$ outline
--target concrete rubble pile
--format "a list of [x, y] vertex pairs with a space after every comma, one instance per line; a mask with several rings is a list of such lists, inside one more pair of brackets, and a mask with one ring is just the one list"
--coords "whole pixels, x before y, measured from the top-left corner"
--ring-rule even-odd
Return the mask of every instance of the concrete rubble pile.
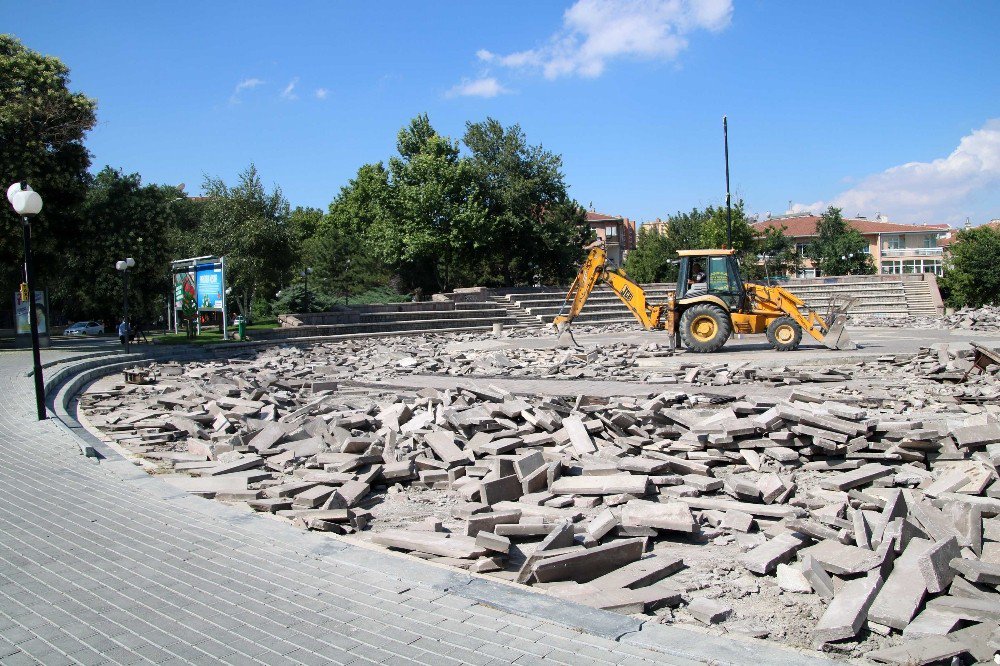
[[[712, 409], [698, 396], [673, 389], [634, 399], [516, 395], [495, 386], [407, 391], [368, 389], [331, 378], [359, 359], [281, 348], [254, 359], [154, 367], [157, 383], [147, 386], [118, 385], [81, 396], [81, 409], [91, 423], [146, 464], [165, 465], [168, 480], [201, 495], [248, 506], [313, 530], [367, 536], [372, 542], [422, 558], [532, 586], [560, 597], [598, 608], [703, 624], [737, 623], [728, 589], [738, 580], [803, 599], [815, 609], [803, 638], [816, 648], [854, 654], [862, 640], [869, 660], [918, 665], [956, 657], [988, 662], [1000, 645], [1000, 407], [952, 402], [915, 407], [883, 401], [871, 407], [862, 398], [831, 400], [820, 393], [791, 388], [782, 400], [746, 397]], [[384, 530], [376, 521], [377, 507], [391, 495], [416, 496], [436, 490], [454, 497], [449, 516]], [[686, 553], [730, 547], [735, 560], [713, 572], [691, 571], [698, 563]]]
[[895, 327], [918, 328], [947, 329], [993, 332], [1000, 331], [1000, 307], [987, 305], [977, 308], [968, 307], [959, 309], [952, 314], [939, 317], [911, 316], [896, 317], [873, 315], [850, 315], [850, 325], [866, 327]]

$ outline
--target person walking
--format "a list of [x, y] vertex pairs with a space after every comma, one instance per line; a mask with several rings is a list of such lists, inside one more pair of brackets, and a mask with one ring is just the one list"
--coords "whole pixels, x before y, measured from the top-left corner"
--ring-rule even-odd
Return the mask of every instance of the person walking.
[[129, 327], [124, 318], [118, 327], [118, 334], [121, 344], [124, 345], [126, 344], [129, 334]]

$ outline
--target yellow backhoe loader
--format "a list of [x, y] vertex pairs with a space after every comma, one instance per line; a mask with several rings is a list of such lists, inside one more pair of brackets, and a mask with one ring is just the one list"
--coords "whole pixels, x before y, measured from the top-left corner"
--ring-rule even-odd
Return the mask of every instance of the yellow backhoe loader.
[[562, 309], [553, 321], [562, 343], [576, 344], [569, 330], [570, 324], [580, 313], [593, 289], [600, 283], [606, 283], [646, 329], [667, 331], [671, 345], [676, 347], [678, 335], [688, 351], [705, 353], [719, 350], [733, 333], [750, 334], [765, 333], [771, 346], [780, 352], [798, 349], [803, 331], [832, 349], [855, 349], [844, 327], [844, 316], [849, 301], [837, 307], [832, 304], [826, 318], [806, 307], [804, 302], [784, 288], [743, 282], [734, 252], [730, 249], [679, 250], [679, 275], [676, 291], [669, 293], [664, 303], [650, 304], [643, 289], [620, 270], [608, 268], [605, 249], [598, 246], [591, 249], [566, 297]]

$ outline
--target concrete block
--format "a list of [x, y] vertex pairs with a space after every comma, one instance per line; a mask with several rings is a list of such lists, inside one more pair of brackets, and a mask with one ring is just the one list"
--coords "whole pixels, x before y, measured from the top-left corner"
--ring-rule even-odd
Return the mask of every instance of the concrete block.
[[810, 556], [820, 563], [826, 571], [836, 574], [858, 574], [866, 572], [880, 565], [882, 560], [872, 551], [830, 540], [826, 540], [803, 550], [801, 554]]
[[801, 568], [803, 575], [810, 584], [814, 592], [824, 599], [831, 599], [834, 597], [835, 587], [834, 582], [827, 572], [817, 560], [809, 555], [804, 555], [801, 560]]
[[703, 598], [695, 598], [684, 609], [696, 619], [705, 624], [715, 624], [723, 622], [732, 614], [732, 607], [718, 600]]
[[824, 643], [852, 638], [857, 635], [867, 618], [868, 611], [882, 584], [881, 578], [876, 575], [847, 581], [836, 594], [812, 632], [813, 644], [818, 650]]
[[648, 486], [648, 476], [644, 475], [620, 474], [589, 476], [565, 476], [555, 480], [550, 486], [550, 491], [555, 494], [603, 495], [626, 494], [641, 496], [646, 493]]
[[510, 549], [511, 545], [510, 539], [506, 537], [497, 535], [490, 532], [481, 531], [476, 535], [475, 544], [477, 546], [490, 551], [502, 553], [508, 553]]
[[779, 563], [785, 563], [791, 560], [797, 551], [802, 548], [804, 544], [803, 540], [790, 534], [780, 535], [750, 550], [739, 558], [739, 562], [751, 572], [761, 575], [773, 573]]
[[915, 538], [910, 540], [901, 557], [896, 560], [892, 571], [886, 580], [869, 610], [869, 619], [895, 629], [904, 630], [920, 607], [927, 591], [918, 567], [918, 560], [932, 547], [932, 542], [925, 539]]
[[544, 559], [534, 565], [532, 577], [539, 582], [549, 582], [565, 580], [574, 580], [581, 583], [589, 582], [621, 567], [639, 560], [644, 549], [645, 538], [633, 538], [614, 541], [607, 544], [599, 545], [592, 548]]
[[949, 563], [954, 559], [960, 557], [960, 549], [956, 537], [949, 537], [948, 539], [937, 541], [918, 559], [918, 568], [929, 593], [935, 594], [944, 591], [950, 584], [955, 574]]
[[688, 505], [683, 502], [669, 502], [661, 503], [637, 499], [627, 502], [621, 511], [621, 525], [628, 527], [649, 527], [658, 529], [692, 533], [695, 528], [694, 518]]

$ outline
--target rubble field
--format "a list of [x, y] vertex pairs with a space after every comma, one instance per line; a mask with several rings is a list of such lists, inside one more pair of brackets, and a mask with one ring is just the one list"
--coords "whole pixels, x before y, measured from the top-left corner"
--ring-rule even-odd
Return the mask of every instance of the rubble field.
[[[684, 354], [669, 366], [649, 362], [674, 354], [664, 346], [645, 344], [571, 350], [490, 347], [491, 334], [462, 334], [363, 339], [271, 348], [221, 361], [155, 364], [132, 374], [145, 384], [125, 383], [119, 375], [96, 381], [79, 397], [80, 420], [143, 468], [192, 493], [286, 520], [304, 529], [329, 532], [535, 589], [588, 606], [736, 634], [880, 664], [992, 663], [1000, 645], [1000, 385], [997, 365], [975, 372], [969, 355], [939, 343], [910, 356], [884, 356], [850, 364], [768, 367]], [[502, 387], [513, 379], [588, 379], [628, 382], [645, 394], [624, 396], [528, 394]], [[417, 376], [450, 377], [449, 388], [414, 388]]]

